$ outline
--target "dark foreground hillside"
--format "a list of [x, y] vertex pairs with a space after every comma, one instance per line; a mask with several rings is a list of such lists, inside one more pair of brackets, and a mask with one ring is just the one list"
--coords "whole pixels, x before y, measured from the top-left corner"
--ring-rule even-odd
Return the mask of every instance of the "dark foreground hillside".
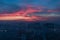
[[0, 40], [60, 40], [60, 25], [55, 23], [51, 23], [47, 22], [48, 23], [42, 22], [18, 22], [14, 21], [16, 22], [0, 22]]

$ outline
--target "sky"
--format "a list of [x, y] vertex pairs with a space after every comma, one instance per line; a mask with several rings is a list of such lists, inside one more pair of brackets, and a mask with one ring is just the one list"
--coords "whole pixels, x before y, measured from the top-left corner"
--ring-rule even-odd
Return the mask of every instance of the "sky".
[[[21, 10], [21, 7], [27, 6], [28, 5], [37, 6], [46, 7], [42, 10], [46, 11], [44, 10], [55, 10], [53, 9], [58, 10], [60, 11], [60, 0], [0, 0], [0, 13], [2, 13], [6, 11], [9, 12], [13, 12]], [[58, 13], [56, 14], [60, 14], [60, 12], [57, 12]], [[44, 12], [45, 15], [47, 12]], [[55, 12], [53, 12], [53, 13], [57, 13]]]

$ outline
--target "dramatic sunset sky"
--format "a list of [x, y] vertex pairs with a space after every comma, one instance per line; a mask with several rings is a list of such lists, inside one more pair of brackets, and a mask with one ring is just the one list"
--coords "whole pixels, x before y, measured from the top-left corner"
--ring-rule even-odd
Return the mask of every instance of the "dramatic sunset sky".
[[[40, 10], [40, 12], [30, 12], [30, 13], [35, 13], [33, 15], [38, 15], [38, 16], [60, 16], [60, 0], [0, 0], [0, 14], [5, 14], [5, 13], [14, 13], [17, 12], [23, 9], [23, 10], [26, 10], [29, 6], [31, 7], [34, 9], [36, 8], [36, 9], [39, 9]], [[29, 10], [29, 11], [32, 11], [28, 9], [26, 12]], [[34, 8], [34, 7], [36, 7]], [[29, 13], [29, 12], [28, 13]]]

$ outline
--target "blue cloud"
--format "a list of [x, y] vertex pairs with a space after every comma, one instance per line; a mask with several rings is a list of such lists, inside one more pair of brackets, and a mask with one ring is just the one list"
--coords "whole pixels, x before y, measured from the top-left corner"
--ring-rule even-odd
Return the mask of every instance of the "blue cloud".
[[60, 5], [60, 4], [58, 4], [60, 1], [60, 0], [0, 0], [0, 12], [6, 10], [11, 11], [15, 11], [20, 9], [20, 6], [29, 5], [29, 4], [34, 5], [35, 5], [38, 6], [36, 5], [43, 6], [44, 6], [48, 8], [49, 9], [54, 9]]

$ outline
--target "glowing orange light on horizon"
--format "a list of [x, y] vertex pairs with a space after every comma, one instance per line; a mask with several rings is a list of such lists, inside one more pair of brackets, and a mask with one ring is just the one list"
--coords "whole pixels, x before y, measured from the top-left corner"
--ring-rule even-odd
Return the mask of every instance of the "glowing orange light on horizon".
[[[0, 14], [0, 20], [22, 20], [29, 21], [42, 20], [47, 20], [47, 18], [39, 17], [31, 15], [32, 16], [28, 16], [26, 15], [31, 14], [37, 12], [42, 12], [44, 11], [40, 8], [42, 7], [35, 7], [35, 9], [29, 6], [28, 5], [26, 10], [23, 9], [17, 12], [12, 13], [8, 14], [10, 13]], [[51, 10], [47, 11], [50, 12], [51, 12]]]
[[40, 21], [48, 19], [46, 18], [33, 16], [31, 17], [19, 16], [2, 16], [1, 18], [0, 16], [0, 20], [10, 20], [8, 21], [12, 20], [16, 20], [27, 21], [38, 21], [39, 20]]

